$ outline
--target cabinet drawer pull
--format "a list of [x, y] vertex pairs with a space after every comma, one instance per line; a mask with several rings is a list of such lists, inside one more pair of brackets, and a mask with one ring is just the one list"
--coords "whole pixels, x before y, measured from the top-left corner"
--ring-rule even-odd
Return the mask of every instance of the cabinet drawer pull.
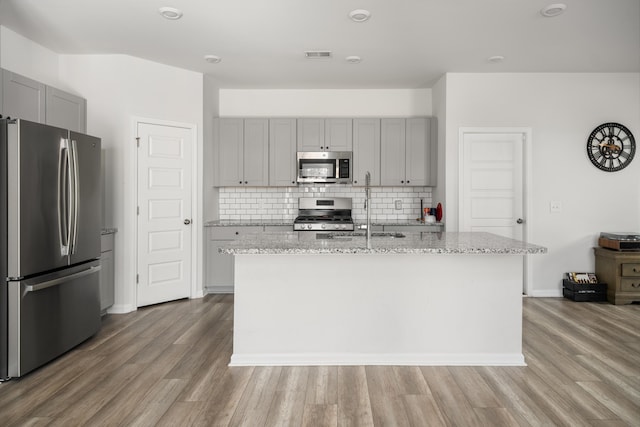
[[634, 288], [640, 288], [640, 282], [636, 283], [631, 283], [631, 286]]

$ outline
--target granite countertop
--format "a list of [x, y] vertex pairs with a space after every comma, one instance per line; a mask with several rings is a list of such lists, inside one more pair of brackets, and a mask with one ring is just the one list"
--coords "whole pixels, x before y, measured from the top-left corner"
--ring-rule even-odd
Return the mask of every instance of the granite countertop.
[[101, 229], [101, 235], [112, 234], [116, 233], [117, 232], [117, 228], [111, 227], [105, 227]]
[[248, 234], [237, 240], [230, 241], [218, 250], [222, 253], [241, 255], [248, 254], [511, 254], [518, 255], [547, 253], [547, 248], [483, 232], [404, 232], [405, 237], [372, 237], [372, 249], [366, 249], [366, 240], [362, 233], [325, 233], [333, 238], [318, 239], [315, 233], [303, 232], [286, 232], [284, 233], [264, 233]]
[[[283, 219], [277, 219], [267, 220], [263, 219], [247, 220], [233, 219], [235, 220], [215, 220], [204, 222], [204, 227], [219, 227], [242, 226], [293, 226], [293, 220]], [[445, 227], [443, 222], [431, 224], [425, 223], [419, 221], [401, 220], [372, 220], [372, 226], [414, 226], [437, 227]], [[364, 223], [364, 221], [356, 220], [354, 222], [356, 226]]]
[[293, 227], [293, 220], [279, 219], [267, 220], [263, 219], [247, 220], [233, 219], [235, 220], [214, 220], [205, 222], [204, 225], [206, 227], [221, 227], [244, 226], [286, 226]]

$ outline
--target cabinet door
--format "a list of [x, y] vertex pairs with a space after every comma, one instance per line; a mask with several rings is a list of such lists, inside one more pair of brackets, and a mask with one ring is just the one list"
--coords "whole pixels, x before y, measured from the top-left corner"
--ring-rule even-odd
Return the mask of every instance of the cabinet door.
[[353, 186], [365, 186], [365, 175], [368, 170], [371, 174], [371, 185], [380, 186], [380, 119], [353, 119], [353, 155], [354, 169]]
[[270, 155], [269, 170], [269, 186], [290, 186], [295, 185], [296, 179], [296, 119], [271, 119], [269, 125], [269, 151]]
[[269, 155], [268, 151], [269, 123], [268, 119], [244, 119], [244, 177], [243, 184], [251, 186], [264, 186], [268, 185], [268, 167]]
[[325, 134], [324, 119], [308, 118], [303, 119], [298, 119], [297, 124], [297, 151], [309, 151], [314, 152], [326, 150], [325, 139]]
[[45, 85], [36, 81], [3, 69], [2, 78], [3, 91], [2, 102], [3, 104], [2, 109], [4, 117], [18, 118], [40, 123], [45, 123]]
[[405, 147], [405, 119], [381, 119], [381, 185], [386, 186], [401, 186], [405, 185], [405, 164], [406, 160]]
[[71, 94], [46, 85], [46, 104], [45, 115], [47, 124], [71, 130], [82, 133], [86, 133], [86, 100], [78, 96]]
[[101, 237], [101, 245], [100, 264], [101, 268], [99, 276], [100, 302], [101, 312], [105, 313], [107, 309], [113, 305], [115, 300], [114, 279], [114, 258], [113, 254], [114, 246], [114, 234], [103, 234]]
[[352, 151], [352, 146], [353, 136], [352, 127], [353, 119], [332, 118], [334, 119], [325, 119], [325, 150], [338, 151]]
[[431, 159], [430, 154], [429, 135], [430, 137], [430, 124], [428, 118], [408, 118], [406, 121], [406, 163], [406, 171], [405, 176], [407, 185], [416, 186], [425, 186], [430, 185], [430, 172], [429, 168]]
[[236, 186], [243, 185], [243, 135], [244, 131], [242, 119], [235, 119], [221, 118], [214, 121], [214, 130], [216, 137], [216, 150], [214, 150], [217, 156], [216, 162], [218, 166], [218, 176], [217, 185], [222, 186]]

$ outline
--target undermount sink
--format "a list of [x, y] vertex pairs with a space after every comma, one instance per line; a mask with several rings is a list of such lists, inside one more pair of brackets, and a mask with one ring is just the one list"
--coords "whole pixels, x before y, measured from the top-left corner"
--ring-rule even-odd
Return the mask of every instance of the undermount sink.
[[[357, 231], [353, 232], [337, 232], [317, 233], [316, 238], [319, 239], [344, 239], [356, 237], [366, 237], [366, 232], [362, 231]], [[398, 232], [372, 232], [370, 237], [401, 238], [406, 237], [405, 234]]]

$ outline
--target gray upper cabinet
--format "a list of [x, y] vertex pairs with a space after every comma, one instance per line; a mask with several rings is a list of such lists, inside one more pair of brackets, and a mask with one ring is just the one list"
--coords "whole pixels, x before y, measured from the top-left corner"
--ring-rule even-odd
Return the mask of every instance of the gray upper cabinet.
[[381, 128], [381, 184], [387, 186], [436, 186], [436, 158], [435, 145], [437, 141], [433, 140], [432, 135], [435, 131], [435, 120], [430, 118], [409, 118], [405, 119], [382, 119]]
[[325, 138], [324, 134], [325, 130], [324, 123], [324, 119], [306, 118], [297, 120], [297, 151], [324, 151], [325, 144], [324, 140]]
[[5, 117], [18, 118], [54, 126], [86, 134], [86, 124], [87, 104], [85, 99], [44, 84], [7, 70], [0, 70], [2, 75], [2, 84], [0, 88], [0, 113]]
[[264, 186], [268, 185], [269, 151], [268, 153], [269, 141], [269, 123], [268, 119], [244, 119], [244, 185], [255, 186]]
[[19, 118], [40, 123], [45, 123], [45, 85], [36, 81], [7, 70], [2, 70], [2, 113], [4, 117]]
[[369, 118], [367, 119], [353, 119], [353, 169], [354, 173], [353, 180], [353, 186], [365, 186], [365, 175], [368, 170], [371, 174], [371, 185], [380, 186], [380, 169], [381, 165], [380, 160], [381, 149], [380, 142], [380, 119]]
[[341, 119], [335, 118], [333, 119], [325, 119], [325, 150], [338, 151], [352, 151], [352, 146], [353, 134], [352, 127], [353, 119]]
[[269, 120], [269, 186], [291, 186], [296, 184], [296, 119], [279, 118]]
[[405, 185], [405, 164], [406, 160], [405, 149], [405, 119], [397, 118], [399, 119], [381, 119], [381, 185], [386, 186], [398, 186]]
[[351, 151], [353, 138], [352, 129], [352, 119], [332, 118], [333, 119], [311, 118], [306, 118], [297, 120], [297, 151]]
[[266, 186], [268, 182], [268, 119], [255, 119], [221, 118], [215, 120], [214, 125], [215, 142], [216, 146], [214, 152], [217, 157], [218, 172], [215, 186]]
[[46, 124], [68, 129], [82, 133], [86, 133], [86, 100], [77, 96], [49, 86], [46, 86]]

